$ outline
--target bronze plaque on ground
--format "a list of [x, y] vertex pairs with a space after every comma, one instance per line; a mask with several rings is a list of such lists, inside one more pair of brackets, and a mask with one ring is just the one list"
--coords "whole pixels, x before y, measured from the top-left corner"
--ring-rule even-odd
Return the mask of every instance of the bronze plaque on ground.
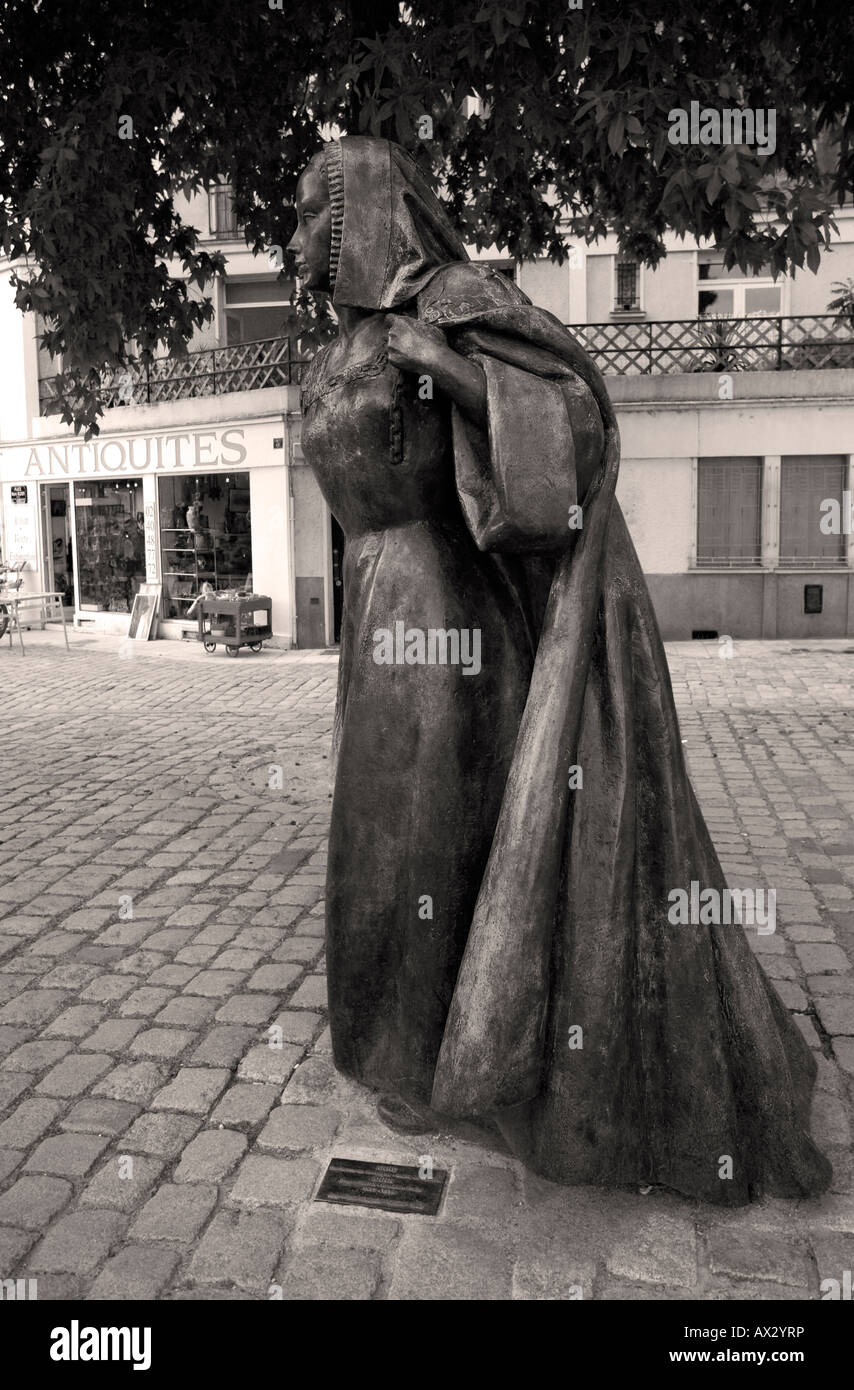
[[315, 1199], [335, 1203], [363, 1205], [404, 1213], [436, 1215], [448, 1177], [447, 1171], [429, 1168], [429, 1175], [419, 1176], [425, 1169], [420, 1167], [338, 1158], [332, 1158], [328, 1166]]

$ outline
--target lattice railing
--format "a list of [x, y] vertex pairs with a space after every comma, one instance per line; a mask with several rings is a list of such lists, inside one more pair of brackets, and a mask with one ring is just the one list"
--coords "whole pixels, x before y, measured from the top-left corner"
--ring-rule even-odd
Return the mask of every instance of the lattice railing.
[[[269, 387], [285, 386], [299, 381], [300, 360], [292, 356], [290, 338], [276, 338], [199, 351], [180, 356], [157, 358], [150, 365], [130, 362], [125, 366], [103, 374], [104, 403], [107, 408], [125, 405], [153, 404]], [[57, 404], [56, 378], [46, 378], [39, 383], [41, 414], [53, 413]]]
[[[611, 322], [570, 326], [570, 330], [605, 374], [626, 375], [854, 367], [854, 323], [844, 315], [743, 318], [703, 318], [677, 321]], [[292, 356], [290, 339], [278, 338], [156, 359], [151, 365], [133, 364], [104, 375], [105, 406], [157, 403], [298, 383], [303, 359]], [[45, 378], [39, 388], [41, 414], [51, 414], [57, 409], [56, 378]]]
[[573, 325], [569, 328], [606, 374], [648, 374], [854, 367], [854, 324], [845, 316], [821, 315], [817, 316], [728, 318], [708, 317], [681, 321], [612, 322], [588, 325]]

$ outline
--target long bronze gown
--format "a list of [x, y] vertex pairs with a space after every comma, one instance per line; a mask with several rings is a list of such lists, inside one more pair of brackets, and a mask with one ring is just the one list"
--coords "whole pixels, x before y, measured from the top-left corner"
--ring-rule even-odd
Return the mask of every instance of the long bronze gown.
[[[664, 653], [643, 575], [613, 493], [619, 454], [617, 429], [600, 377], [563, 327], [498, 275], [470, 264], [407, 155], [385, 142], [358, 137], [326, 147], [334, 210], [335, 302], [418, 314], [482, 367], [487, 379], [488, 426], [480, 432], [441, 396], [423, 399], [418, 377], [395, 370], [369, 331], [348, 356], [320, 351], [303, 375], [303, 450], [345, 535], [344, 595], [326, 917], [330, 1017], [335, 1063], [352, 1078], [456, 1114], [492, 1114], [518, 1154], [543, 1175], [568, 1183], [658, 1182], [714, 1202], [738, 1204], [767, 1191], [793, 1196], [823, 1190], [832, 1170], [809, 1136], [808, 1109], [816, 1068], [811, 1053], [755, 958], [741, 926], [673, 926], [668, 919], [669, 892], [677, 887], [726, 885], [687, 774]], [[376, 662], [378, 633], [479, 629], [482, 667]], [[574, 460], [593, 456], [604, 463], [584, 502], [582, 531], [568, 539], [567, 511], [576, 501]], [[569, 789], [569, 767], [582, 768], [582, 787]]]

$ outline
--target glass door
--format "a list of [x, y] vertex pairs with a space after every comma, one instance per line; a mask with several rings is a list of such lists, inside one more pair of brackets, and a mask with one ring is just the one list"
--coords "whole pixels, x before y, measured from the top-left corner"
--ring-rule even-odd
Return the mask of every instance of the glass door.
[[46, 591], [60, 593], [63, 597], [63, 605], [69, 617], [73, 614], [75, 604], [74, 591], [74, 562], [70, 510], [69, 484], [52, 484], [41, 486], [44, 566], [44, 586]]

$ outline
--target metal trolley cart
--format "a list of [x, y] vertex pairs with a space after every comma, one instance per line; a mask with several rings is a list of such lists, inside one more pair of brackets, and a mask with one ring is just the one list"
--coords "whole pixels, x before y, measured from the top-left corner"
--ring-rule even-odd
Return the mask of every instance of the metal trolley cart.
[[260, 651], [263, 642], [272, 638], [271, 613], [271, 598], [260, 595], [249, 595], [238, 597], [210, 597], [199, 600], [198, 609], [198, 640], [203, 641], [205, 652], [213, 654], [218, 644], [224, 644], [228, 656], [237, 657], [241, 646], [247, 646], [254, 652]]

